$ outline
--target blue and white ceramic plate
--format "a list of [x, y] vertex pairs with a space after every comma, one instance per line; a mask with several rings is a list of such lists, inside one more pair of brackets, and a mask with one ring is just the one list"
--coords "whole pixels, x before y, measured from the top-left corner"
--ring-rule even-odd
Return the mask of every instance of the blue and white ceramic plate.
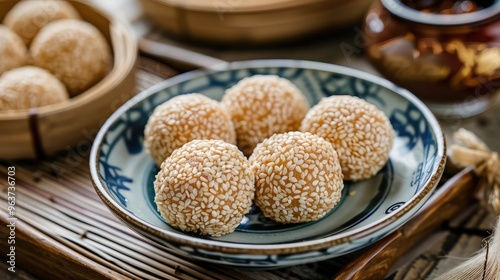
[[[284, 60], [265, 60], [241, 62], [220, 65], [211, 69], [191, 72], [174, 77], [138, 95], [116, 111], [103, 125], [92, 148], [90, 164], [91, 174], [96, 191], [108, 207], [127, 224], [143, 235], [189, 257], [211, 262], [230, 265], [252, 267], [278, 267], [322, 260], [352, 252], [375, 242], [403, 225], [427, 200], [441, 177], [445, 162], [445, 150], [443, 134], [435, 118], [425, 106], [410, 93], [381, 78], [358, 71], [334, 65], [313, 62]], [[346, 183], [341, 201], [332, 211], [319, 221], [292, 225], [279, 225], [265, 218], [256, 207], [247, 215], [235, 232], [221, 237], [208, 237], [180, 231], [169, 226], [160, 216], [154, 203], [153, 179], [158, 169], [143, 147], [143, 131], [148, 118], [156, 106], [177, 95], [198, 92], [220, 101], [225, 90], [241, 79], [256, 74], [275, 74], [290, 80], [303, 91], [312, 106], [323, 97], [343, 94], [354, 95], [374, 104], [387, 114], [395, 130], [395, 141], [387, 165], [372, 179], [355, 183]]]

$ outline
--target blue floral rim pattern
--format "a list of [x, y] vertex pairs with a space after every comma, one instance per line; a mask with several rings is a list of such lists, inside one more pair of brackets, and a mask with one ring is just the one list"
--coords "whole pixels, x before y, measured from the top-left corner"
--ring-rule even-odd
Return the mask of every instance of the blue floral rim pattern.
[[[368, 245], [389, 233], [385, 228], [397, 220], [399, 226], [420, 208], [433, 190], [442, 173], [445, 159], [444, 139], [438, 123], [430, 111], [412, 94], [379, 77], [344, 67], [322, 63], [290, 60], [265, 60], [261, 61], [248, 61], [219, 65], [210, 69], [195, 71], [180, 75], [159, 84], [137, 95], [116, 111], [103, 126], [97, 136], [91, 154], [91, 174], [97, 192], [110, 209], [130, 225], [134, 226], [145, 235], [177, 249], [200, 259], [209, 259], [226, 263], [223, 259], [231, 258], [219, 252], [250, 254], [285, 254], [289, 251], [305, 252], [322, 248], [325, 256], [348, 252]], [[142, 146], [143, 130], [149, 116], [155, 107], [174, 96], [194, 92], [201, 92], [218, 99], [225, 89], [234, 84], [243, 77], [256, 74], [275, 74], [299, 83], [303, 91], [309, 92], [308, 99], [311, 104], [315, 104], [324, 96], [343, 94], [355, 95], [383, 108], [387, 108], [388, 114], [399, 140], [392, 149], [398, 157], [413, 156], [411, 152], [418, 148], [423, 152], [407, 180], [412, 193], [406, 198], [386, 205], [382, 203], [387, 195], [380, 191], [374, 205], [379, 205], [384, 216], [376, 221], [349, 231], [342, 231], [301, 239], [292, 239], [274, 244], [246, 244], [209, 238], [203, 238], [173, 230], [168, 232], [137, 217], [129, 208], [127, 194], [134, 184], [147, 185], [151, 184], [151, 166], [141, 180], [125, 170], [121, 160], [113, 152], [117, 149], [131, 157], [144, 153]], [[391, 95], [402, 97], [407, 103], [403, 106], [391, 106]], [[252, 232], [254, 228], [250, 226], [240, 225], [239, 232]], [[369, 211], [355, 219], [360, 222], [367, 218], [366, 214], [377, 209], [370, 207]], [[145, 200], [151, 200], [151, 191], [143, 190]], [[351, 246], [335, 248], [334, 244], [357, 244]], [[389, 175], [386, 180], [406, 180], [399, 178]], [[199, 83], [189, 83], [195, 79]], [[234, 266], [238, 260], [231, 261]]]

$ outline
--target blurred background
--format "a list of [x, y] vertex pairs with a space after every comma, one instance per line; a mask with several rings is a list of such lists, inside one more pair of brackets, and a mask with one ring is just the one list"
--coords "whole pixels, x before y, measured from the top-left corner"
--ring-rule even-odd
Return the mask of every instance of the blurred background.
[[[297, 1], [285, 0], [263, 1], [227, 0], [199, 1], [151, 0], [125, 0], [103, 1], [91, 0], [96, 4], [118, 15], [132, 24], [134, 31], [141, 40], [139, 46], [142, 54], [183, 71], [211, 65], [219, 62], [258, 59], [296, 59], [318, 61], [346, 66], [384, 77], [407, 88], [416, 85], [423, 85], [421, 92], [436, 96], [447, 90], [446, 85], [434, 87], [425, 83], [448, 71], [455, 71], [457, 76], [462, 75], [466, 68], [460, 58], [465, 61], [467, 53], [477, 55], [476, 68], [490, 69], [488, 79], [479, 77], [479, 82], [467, 91], [473, 92], [482, 86], [489, 98], [481, 105], [491, 109], [482, 112], [483, 107], [477, 109], [459, 105], [457, 110], [452, 111], [441, 110], [438, 117], [447, 135], [463, 126], [475, 133], [494, 150], [500, 150], [500, 142], [496, 141], [500, 123], [500, 114], [495, 112], [499, 105], [497, 94], [500, 87], [499, 77], [500, 69], [500, 42], [499, 1], [407, 1], [407, 5], [431, 14], [437, 12], [425, 7], [441, 7], [440, 13], [462, 13], [465, 24], [452, 26], [449, 33], [467, 34], [458, 36], [440, 33], [442, 29], [432, 17], [428, 20], [438, 25], [437, 29], [427, 31], [418, 28], [417, 33], [430, 34], [430, 38], [416, 38], [407, 27], [417, 24], [410, 19], [401, 22], [391, 11], [381, 10], [379, 2], [371, 0], [341, 1], [327, 1], [313, 0]], [[453, 54], [453, 59], [443, 62], [440, 47], [435, 41], [442, 39], [452, 41], [468, 40], [486, 42], [490, 49], [480, 52], [483, 45], [470, 45], [461, 53]], [[467, 13], [480, 9], [479, 4], [490, 8], [490, 15], [482, 14], [484, 24]], [[462, 98], [477, 105], [474, 92]], [[415, 80], [405, 83], [398, 79], [405, 74]], [[490, 28], [481, 34], [476, 34], [483, 24]], [[449, 64], [451, 70], [439, 68], [440, 63]], [[487, 62], [485, 67], [479, 64], [481, 58], [478, 54], [483, 54], [482, 59]], [[393, 44], [375, 45], [384, 40]], [[426, 104], [432, 106], [434, 101], [423, 100]], [[467, 118], [456, 115], [464, 111]], [[207, 55], [209, 58], [194, 56], [195, 54]], [[183, 53], [182, 49], [196, 53]], [[396, 75], [387, 75], [392, 70]], [[454, 79], [450, 76], [445, 82]], [[383, 76], [381, 70], [387, 70]]]

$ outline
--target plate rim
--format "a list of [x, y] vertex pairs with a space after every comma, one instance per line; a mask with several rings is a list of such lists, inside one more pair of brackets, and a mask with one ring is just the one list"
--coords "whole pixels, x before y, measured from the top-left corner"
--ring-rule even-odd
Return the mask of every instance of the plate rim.
[[[415, 96], [407, 90], [385, 79], [369, 73], [343, 66], [328, 63], [303, 60], [273, 59], [251, 60], [225, 63], [180, 74], [157, 84], [141, 92], [132, 98], [114, 112], [100, 128], [92, 146], [89, 162], [91, 181], [95, 190], [100, 198], [114, 214], [135, 230], [131, 225], [141, 230], [142, 234], [151, 235], [156, 239], [160, 239], [168, 243], [200, 249], [232, 254], [240, 254], [259, 255], [299, 253], [329, 248], [333, 246], [352, 242], [374, 233], [414, 210], [434, 189], [438, 183], [443, 173], [446, 160], [446, 150], [444, 134], [436, 118], [427, 107]], [[282, 244], [253, 244], [229, 243], [221, 241], [201, 239], [175, 232], [168, 232], [133, 215], [113, 198], [109, 191], [104, 187], [98, 172], [98, 158], [104, 137], [110, 128], [119, 118], [123, 114], [132, 107], [160, 91], [166, 88], [189, 80], [222, 71], [242, 70], [252, 68], [277, 68], [275, 67], [299, 68], [337, 73], [368, 81], [382, 86], [401, 96], [417, 107], [423, 114], [436, 137], [436, 161], [432, 168], [433, 175], [429, 177], [419, 191], [402, 206], [381, 219], [355, 230], [318, 239]], [[402, 222], [403, 225], [407, 220]]]

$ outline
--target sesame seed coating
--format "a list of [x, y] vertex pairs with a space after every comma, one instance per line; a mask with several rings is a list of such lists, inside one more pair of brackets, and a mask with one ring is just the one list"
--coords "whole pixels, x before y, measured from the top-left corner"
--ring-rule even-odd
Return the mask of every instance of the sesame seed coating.
[[220, 103], [201, 94], [193, 93], [184, 95], [177, 96], [156, 107], [153, 113], [149, 118], [145, 128], [145, 135], [144, 144], [148, 152], [159, 166], [174, 150], [195, 139], [214, 139], [223, 140], [229, 143], [236, 144], [236, 137], [233, 124], [227, 111]]
[[159, 212], [168, 224], [181, 230], [195, 232], [203, 235], [220, 236], [234, 231], [245, 215], [250, 211], [255, 193], [254, 178], [247, 159], [235, 145], [227, 143], [221, 140], [193, 140], [173, 152], [171, 156], [164, 161], [154, 183], [155, 195], [155, 200]]
[[245, 155], [249, 156], [257, 144], [276, 133], [280, 133], [297, 130], [308, 109], [308, 103], [300, 90], [288, 80], [274, 75], [255, 75], [255, 76], [244, 78], [231, 88], [227, 89], [225, 94], [222, 99], [222, 103], [228, 108], [235, 126], [238, 146]]
[[69, 98], [68, 94], [63, 84], [54, 76], [46, 70], [32, 66], [25, 66], [5, 72], [0, 79], [0, 110], [14, 110], [34, 108], [61, 102]]
[[316, 134], [322, 137], [331, 143], [339, 155], [341, 167], [344, 175], [344, 179], [353, 181], [367, 179], [373, 176], [385, 165], [388, 160], [393, 141], [394, 135], [392, 126], [386, 115], [379, 109], [375, 106], [357, 97], [351, 96], [332, 96], [323, 99], [315, 106], [309, 110], [301, 125], [300, 130]]
[[0, 24], [0, 76], [6, 71], [25, 65], [28, 61], [28, 51], [25, 45], [22, 40], [18, 35], [8, 28]]
[[277, 222], [284, 223], [297, 223], [315, 221], [321, 218], [331, 210], [340, 200], [343, 187], [343, 178], [337, 154], [330, 143], [317, 135], [297, 131], [274, 135], [257, 145], [249, 160], [252, 169], [255, 175], [256, 189], [255, 203], [262, 211], [265, 216]]
[[90, 24], [79, 20], [66, 19], [53, 22], [45, 26], [34, 39], [30, 50], [33, 58], [34, 65], [49, 70], [65, 84], [71, 96], [78, 95], [100, 81], [109, 71], [111, 64], [111, 53], [108, 45], [104, 37], [97, 28]]
[[70, 18], [77, 19], [81, 17], [73, 6], [66, 1], [50, 0], [43, 0], [31, 1], [25, 0], [17, 3], [5, 16], [4, 23], [6, 25], [19, 35], [28, 47], [41, 28], [53, 21]]

